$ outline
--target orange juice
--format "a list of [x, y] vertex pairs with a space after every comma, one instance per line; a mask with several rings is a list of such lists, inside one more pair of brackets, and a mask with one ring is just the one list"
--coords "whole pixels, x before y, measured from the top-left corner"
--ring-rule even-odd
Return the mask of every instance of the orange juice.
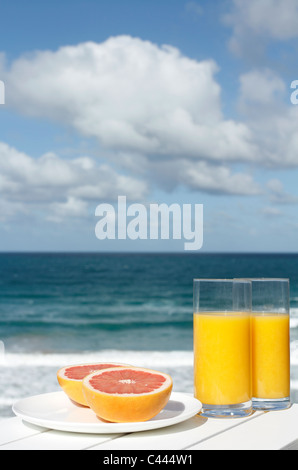
[[194, 375], [195, 397], [203, 403], [213, 405], [224, 405], [245, 403], [251, 399], [251, 364], [250, 314], [241, 312], [194, 313]]
[[254, 398], [271, 399], [278, 399], [290, 396], [290, 361], [289, 338], [289, 314], [259, 313], [252, 314], [252, 379], [253, 387], [252, 394]]

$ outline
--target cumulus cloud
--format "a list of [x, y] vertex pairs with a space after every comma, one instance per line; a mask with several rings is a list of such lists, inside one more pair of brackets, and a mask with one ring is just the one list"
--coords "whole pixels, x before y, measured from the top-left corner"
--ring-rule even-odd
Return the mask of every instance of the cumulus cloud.
[[151, 172], [158, 175], [157, 179], [161, 185], [169, 190], [172, 190], [177, 187], [183, 187], [198, 192], [220, 195], [247, 196], [254, 196], [262, 194], [262, 190], [258, 184], [254, 180], [251, 174], [239, 171], [234, 171], [226, 165], [214, 164], [203, 161], [195, 162], [185, 159], [181, 159], [175, 161], [168, 165], [164, 162], [155, 163], [151, 168]]
[[264, 207], [261, 212], [263, 216], [271, 218], [281, 217], [283, 214], [281, 210], [275, 207], [271, 207], [272, 206], [268, 207]]
[[254, 136], [254, 141], [259, 151], [259, 156], [256, 158], [263, 167], [269, 167], [278, 169], [283, 168], [294, 168], [298, 166], [298, 138], [297, 134], [298, 122], [298, 107], [291, 105], [287, 86], [280, 74], [267, 68], [258, 68], [250, 71], [240, 76], [239, 108], [245, 116], [246, 123]]
[[267, 183], [267, 188], [269, 189], [270, 201], [275, 204], [281, 205], [296, 204], [298, 203], [298, 197], [292, 195], [285, 191], [284, 187], [282, 183], [279, 179], [275, 178], [276, 179], [269, 180]]
[[[297, 135], [298, 117], [298, 107], [293, 106], [290, 102], [290, 85], [283, 77], [283, 65], [287, 57], [287, 68], [289, 64], [291, 48], [285, 49], [281, 47], [288, 41], [298, 38], [298, 0], [248, 0], [230, 0], [230, 11], [223, 16], [224, 23], [231, 28], [231, 35], [229, 43], [230, 49], [236, 54], [250, 63], [251, 69], [239, 77], [240, 84], [238, 102], [240, 114], [246, 126], [250, 130], [255, 147], [255, 160], [261, 168], [281, 169], [296, 168], [298, 164], [298, 139]], [[272, 53], [274, 49], [274, 60]]]
[[287, 89], [286, 85], [280, 76], [275, 72], [268, 68], [263, 68], [261, 69], [254, 69], [240, 76], [241, 94], [240, 99], [244, 100], [244, 106], [246, 101], [250, 102], [250, 104], [254, 103], [254, 105], [273, 105], [278, 101], [285, 96], [286, 89]]
[[[137, 200], [142, 199], [151, 186], [155, 185], [170, 190], [183, 186], [191, 190], [209, 193], [240, 195], [258, 195], [262, 191], [245, 165], [281, 166], [298, 165], [298, 142], [295, 136], [297, 127], [297, 111], [280, 103], [286, 88], [283, 79], [269, 69], [256, 69], [240, 76], [240, 108], [245, 117], [242, 121], [225, 118], [221, 105], [221, 88], [216, 79], [218, 68], [213, 60], [196, 61], [181, 54], [179, 50], [170, 46], [159, 46], [150, 42], [128, 36], [111, 37], [100, 44], [92, 42], [62, 47], [55, 51], [39, 51], [16, 59], [7, 67], [1, 62], [1, 76], [8, 85], [6, 99], [7, 105], [26, 115], [49, 119], [72, 128], [80, 135], [97, 139], [100, 149], [105, 151], [105, 164], [87, 156], [66, 160], [51, 152], [34, 159], [5, 144], [0, 144], [0, 188], [9, 201], [48, 202], [52, 221], [61, 218], [64, 213], [74, 218], [87, 212], [88, 201], [106, 200], [122, 194]], [[283, 112], [272, 115], [272, 103]], [[234, 5], [240, 10], [242, 3], [235, 0]], [[233, 170], [239, 162], [243, 170]]]
[[81, 157], [70, 160], [65, 160], [53, 153], [47, 153], [36, 159], [0, 141], [0, 185], [1, 203], [5, 209], [1, 211], [1, 216], [6, 219], [21, 213], [28, 213], [30, 207], [44, 210], [45, 218], [58, 221], [65, 217], [80, 217], [88, 215], [88, 207], [90, 203], [97, 203], [102, 200], [114, 201], [118, 194], [126, 194], [127, 198], [137, 198], [141, 199], [145, 197], [147, 188], [146, 183], [138, 179], [120, 174], [105, 164], [100, 164], [89, 157]]
[[224, 119], [221, 107], [221, 89], [215, 78], [218, 69], [213, 60], [197, 61], [184, 56], [175, 48], [165, 45], [160, 47], [150, 42], [127, 36], [111, 37], [103, 43], [88, 42], [72, 46], [62, 47], [56, 51], [41, 51], [29, 56], [24, 56], [14, 61], [8, 69], [2, 71], [2, 77], [9, 84], [6, 103], [29, 115], [53, 119], [73, 128], [82, 135], [97, 138], [102, 145], [110, 149], [154, 155], [168, 155], [194, 158], [236, 160], [248, 159], [253, 149], [249, 129], [243, 124]]
[[285, 41], [294, 38], [298, 38], [298, 5], [297, 0], [248, 0], [233, 0], [231, 11], [223, 16], [223, 20], [233, 30], [229, 45], [232, 51], [237, 54], [242, 56], [250, 50], [254, 49], [259, 50], [269, 40]]
[[222, 165], [218, 166], [209, 165], [204, 162], [200, 162], [195, 165], [189, 164], [189, 162], [182, 166], [181, 176], [181, 180], [186, 184], [196, 190], [203, 190], [207, 192], [220, 194], [237, 195], [253, 196], [261, 194], [261, 189], [257, 183], [255, 182], [250, 174], [240, 172], [234, 173], [227, 167]]

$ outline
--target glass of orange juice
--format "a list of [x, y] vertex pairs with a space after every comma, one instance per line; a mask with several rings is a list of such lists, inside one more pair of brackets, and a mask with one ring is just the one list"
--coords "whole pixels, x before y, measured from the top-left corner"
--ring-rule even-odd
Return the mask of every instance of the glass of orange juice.
[[193, 328], [194, 364], [194, 395], [202, 404], [201, 415], [215, 418], [227, 417], [232, 418], [248, 416], [252, 413], [251, 386], [251, 282], [246, 280], [194, 279], [194, 305]]
[[289, 295], [289, 279], [264, 279], [251, 279], [252, 287], [252, 320], [251, 324], [252, 330], [252, 400], [254, 409], [271, 410], [275, 410], [284, 409], [290, 407], [290, 332]]

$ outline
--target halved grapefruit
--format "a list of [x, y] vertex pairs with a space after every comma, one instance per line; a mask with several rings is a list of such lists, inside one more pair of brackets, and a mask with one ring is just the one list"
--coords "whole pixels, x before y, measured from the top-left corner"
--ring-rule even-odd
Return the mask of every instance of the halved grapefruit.
[[154, 417], [165, 407], [170, 397], [173, 385], [172, 378], [167, 374], [157, 371], [149, 369], [127, 366], [129, 367], [113, 368], [94, 372], [85, 377], [82, 382], [83, 393], [89, 406], [95, 413], [98, 417], [107, 421], [120, 423], [125, 422], [135, 422], [146, 421]]
[[84, 377], [93, 372], [113, 367], [113, 368], [118, 367], [127, 366], [127, 364], [111, 363], [90, 363], [84, 364], [69, 365], [59, 369], [57, 375], [58, 382], [64, 391], [69, 397], [72, 400], [80, 405], [89, 406], [83, 394], [82, 389], [82, 381]]

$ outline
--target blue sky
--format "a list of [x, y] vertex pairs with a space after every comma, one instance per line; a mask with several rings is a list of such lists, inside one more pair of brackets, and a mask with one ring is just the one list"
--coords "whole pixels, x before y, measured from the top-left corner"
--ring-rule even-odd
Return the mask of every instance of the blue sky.
[[291, 82], [298, 79], [297, 61], [298, 31], [298, 0], [209, 0], [93, 1], [69, 0], [48, 2], [4, 0], [0, 6], [0, 79], [5, 83], [5, 104], [0, 106], [0, 251], [107, 251], [126, 250], [183, 251], [183, 240], [101, 241], [95, 237], [95, 208], [102, 203], [115, 204], [119, 195], [126, 195], [130, 203], [204, 204], [204, 251], [297, 251], [298, 207], [297, 169], [298, 165], [298, 106], [291, 104]]

